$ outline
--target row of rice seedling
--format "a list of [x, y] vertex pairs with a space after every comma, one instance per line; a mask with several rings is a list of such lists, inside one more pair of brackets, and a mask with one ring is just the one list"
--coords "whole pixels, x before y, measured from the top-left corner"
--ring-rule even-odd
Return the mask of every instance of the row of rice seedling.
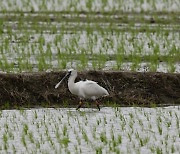
[[[122, 25], [121, 26], [119, 20], [115, 20], [117, 16], [103, 14], [97, 15], [92, 13], [88, 14], [81, 14], [65, 13], [62, 15], [59, 13], [54, 13], [50, 14], [45, 12], [36, 13], [20, 12], [13, 13], [9, 11], [5, 11], [1, 13], [2, 23], [0, 34], [0, 39], [1, 45], [0, 49], [1, 53], [1, 71], [6, 72], [39, 71], [47, 71], [61, 69], [65, 69], [69, 67], [75, 67], [78, 69], [107, 69], [140, 71], [144, 70], [144, 67], [151, 71], [157, 71], [172, 72], [179, 72], [179, 61], [178, 52], [180, 47], [179, 44], [179, 33], [176, 32], [179, 27], [174, 24], [165, 26], [161, 23], [152, 25], [147, 23], [138, 25], [137, 26], [136, 21], [142, 15], [137, 15], [134, 22]], [[179, 20], [167, 14], [168, 23], [172, 18], [177, 20]], [[133, 16], [129, 14], [127, 22], [129, 22]], [[144, 17], [137, 21], [142, 21], [146, 18], [150, 17]], [[118, 15], [116, 19], [122, 19]], [[46, 4], [46, 0], [42, 3]]]
[[78, 112], [74, 109], [58, 109], [60, 108], [52, 109], [42, 109], [20, 110], [6, 110], [0, 111], [0, 133], [2, 134], [0, 137], [0, 151], [10, 153], [50, 153], [72, 153], [70, 152], [81, 153], [87, 152], [94, 153], [149, 153], [177, 153], [180, 149], [179, 145], [180, 139], [180, 130], [179, 132], [180, 125], [179, 121], [180, 117], [179, 107], [153, 108], [121, 108], [117, 107], [113, 108], [102, 108], [102, 112], [97, 112], [93, 109], [82, 109]]
[[52, 33], [50, 34], [58, 33], [64, 31], [70, 32], [72, 33], [78, 31], [86, 31], [91, 34], [94, 31], [98, 31], [102, 33], [107, 32], [115, 33], [127, 31], [126, 32], [155, 32], [159, 32], [163, 31], [167, 33], [173, 31], [178, 31], [180, 27], [179, 22], [179, 15], [177, 14], [161, 16], [157, 13], [153, 14], [147, 14], [146, 16], [141, 14], [128, 14], [128, 13], [121, 15], [121, 13], [110, 15], [112, 14], [106, 14], [108, 15], [102, 13], [98, 15], [89, 13], [85, 14], [76, 13], [75, 16], [73, 12], [64, 14], [62, 13], [28, 13], [24, 12], [16, 13], [7, 12], [0, 14], [1, 23], [2, 27], [1, 33], [4, 32], [10, 33], [13, 32], [23, 33], [27, 31], [31, 32], [40, 33]]
[[166, 33], [162, 32], [151, 33], [147, 32], [142, 33], [128, 32], [121, 32], [112, 34], [108, 32], [107, 33], [95, 32], [88, 33], [87, 31], [77, 32], [71, 34], [63, 32], [56, 34], [35, 34], [27, 31], [24, 33], [16, 33], [12, 32], [8, 33], [4, 33], [0, 35], [0, 40], [1, 44], [0, 51], [1, 63], [0, 61], [1, 71], [8, 72], [37, 71], [43, 71], [61, 69], [65, 69], [69, 67], [76, 67], [79, 69], [107, 69], [105, 68], [114, 69], [125, 69], [124, 66], [129, 65], [129, 70], [135, 70], [142, 69], [141, 65], [145, 65], [150, 71], [161, 71], [160, 66], [166, 68], [165, 72], [179, 72], [179, 60], [178, 54], [180, 47], [179, 40], [180, 36], [179, 33], [173, 32]]
[[45, 0], [40, 1], [36, 0], [31, 1], [27, 0], [17, 0], [19, 1], [13, 0], [1, 0], [0, 3], [0, 10], [3, 11], [55, 11], [73, 11], [77, 12], [79, 11], [98, 12], [96, 11], [104, 12], [111, 11], [113, 12], [118, 11], [135, 12], [139, 12], [156, 11], [161, 12], [166, 11], [164, 12], [169, 12], [173, 11], [174, 12], [178, 12], [180, 8], [180, 2], [177, 0], [156, 0], [150, 1], [144, 0], [138, 1], [140, 0], [129, 0], [125, 1], [121, 0], [110, 0], [112, 1], [104, 0], [76, 0], [72, 1], [54, 0], [51, 1]]

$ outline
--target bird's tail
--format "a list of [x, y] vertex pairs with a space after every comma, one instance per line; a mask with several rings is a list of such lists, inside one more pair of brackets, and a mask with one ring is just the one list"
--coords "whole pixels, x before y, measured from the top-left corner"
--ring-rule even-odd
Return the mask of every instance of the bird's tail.
[[105, 88], [104, 91], [105, 89], [105, 93], [104, 97], [109, 96], [109, 94], [107, 90]]

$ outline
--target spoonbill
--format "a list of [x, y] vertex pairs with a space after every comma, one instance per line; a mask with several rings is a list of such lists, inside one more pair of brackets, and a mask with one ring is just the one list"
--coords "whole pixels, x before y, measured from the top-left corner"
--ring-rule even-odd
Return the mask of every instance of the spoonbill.
[[78, 96], [80, 99], [79, 105], [77, 106], [76, 110], [78, 110], [82, 105], [84, 99], [90, 99], [96, 102], [96, 104], [100, 112], [100, 107], [98, 101], [96, 99], [100, 97], [107, 96], [109, 95], [108, 91], [104, 88], [100, 86], [95, 82], [90, 80], [76, 82], [75, 84], [75, 80], [77, 76], [77, 71], [73, 69], [69, 69], [66, 75], [62, 78], [60, 82], [56, 84], [55, 88], [58, 88], [59, 86], [66, 77], [68, 77], [68, 88], [71, 93]]

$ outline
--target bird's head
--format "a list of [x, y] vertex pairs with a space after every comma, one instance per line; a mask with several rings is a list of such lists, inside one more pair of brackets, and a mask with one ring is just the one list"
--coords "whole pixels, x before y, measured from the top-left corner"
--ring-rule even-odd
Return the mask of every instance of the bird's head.
[[77, 76], [77, 71], [73, 69], [69, 69], [67, 73], [67, 77], [73, 76]]
[[59, 88], [58, 87], [62, 82], [65, 78], [70, 78], [68, 77], [72, 76], [76, 77], [77, 75], [77, 71], [73, 69], [69, 69], [65, 76], [61, 79], [61, 80], [55, 87], [55, 88]]

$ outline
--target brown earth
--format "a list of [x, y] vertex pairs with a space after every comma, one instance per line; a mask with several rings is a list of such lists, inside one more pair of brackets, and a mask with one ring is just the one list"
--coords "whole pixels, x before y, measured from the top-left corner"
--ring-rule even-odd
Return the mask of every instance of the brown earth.
[[[155, 73], [121, 72], [114, 72], [92, 71], [85, 72], [79, 72], [78, 76], [76, 81], [87, 79], [96, 81], [102, 86], [108, 90], [110, 94], [110, 96], [103, 98], [99, 100], [102, 104], [102, 105], [113, 104], [115, 103], [119, 105], [126, 106], [139, 105], [137, 106], [162, 105], [169, 105], [176, 104], [180, 105], [180, 74], [160, 73]], [[46, 73], [32, 73], [10, 74], [0, 74], [0, 105], [1, 109], [7, 108], [24, 107], [40, 107], [46, 105], [49, 107], [57, 106], [61, 107], [65, 104], [69, 107], [71, 107], [78, 104], [78, 98], [69, 92], [67, 86], [67, 80], [57, 89], [53, 88], [65, 74], [65, 72], [54, 72]]]

